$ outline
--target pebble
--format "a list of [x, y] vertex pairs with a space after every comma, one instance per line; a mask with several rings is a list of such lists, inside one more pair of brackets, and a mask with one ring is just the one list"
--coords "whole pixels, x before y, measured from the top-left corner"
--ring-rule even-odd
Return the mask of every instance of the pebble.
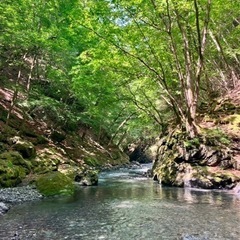
[[9, 209], [9, 205], [8, 207], [5, 203], [1, 202], [0, 203], [0, 215], [2, 215], [8, 211]]
[[21, 203], [28, 201], [38, 200], [39, 199], [43, 198], [43, 197], [37, 190], [30, 186], [23, 186], [25, 187], [6, 188], [4, 188], [0, 189], [0, 215], [2, 215], [6, 213], [10, 208], [10, 205]]

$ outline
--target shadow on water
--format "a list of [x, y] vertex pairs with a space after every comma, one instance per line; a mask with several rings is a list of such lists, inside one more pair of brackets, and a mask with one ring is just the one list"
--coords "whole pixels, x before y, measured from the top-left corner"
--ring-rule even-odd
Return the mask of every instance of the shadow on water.
[[158, 184], [150, 179], [144, 178], [141, 173], [142, 169], [122, 169], [118, 171], [105, 172], [100, 175], [99, 186], [89, 187], [79, 187], [79, 189], [73, 197], [48, 199], [38, 202], [26, 203], [12, 208], [9, 213], [0, 219], [0, 240], [8, 240], [17, 234], [21, 240], [29, 239], [32, 240], [78, 239], [89, 240], [94, 239], [121, 240], [144, 239], [154, 240], [169, 239], [200, 240], [221, 240], [225, 239], [238, 240], [240, 235], [239, 227], [240, 217], [240, 200], [234, 196], [218, 191], [202, 191], [195, 189], [187, 189], [162, 187]]

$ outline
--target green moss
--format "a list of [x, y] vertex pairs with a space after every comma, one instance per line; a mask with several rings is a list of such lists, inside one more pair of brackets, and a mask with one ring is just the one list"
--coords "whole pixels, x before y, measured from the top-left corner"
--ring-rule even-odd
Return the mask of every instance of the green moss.
[[11, 165], [11, 163], [7, 162], [6, 163], [5, 167], [2, 163], [0, 166], [0, 187], [14, 187], [21, 183], [22, 181], [25, 177], [27, 173], [26, 174], [26, 169], [20, 166]]
[[231, 115], [230, 115], [223, 119], [223, 121], [224, 123], [229, 125], [229, 127], [233, 130], [239, 130], [240, 128], [240, 114], [233, 114]]
[[46, 139], [44, 136], [40, 135], [38, 135], [36, 140], [35, 143], [38, 144], [44, 144], [48, 143], [47, 137]]
[[36, 138], [38, 135], [34, 132], [35, 131], [31, 129], [26, 127], [22, 127], [20, 132], [21, 133], [19, 134], [24, 136]]
[[87, 165], [95, 167], [102, 165], [101, 164], [96, 158], [90, 157], [86, 157], [88, 158], [84, 159], [84, 161]]
[[30, 162], [23, 159], [22, 156], [17, 152], [11, 151], [9, 152], [5, 152], [1, 154], [0, 155], [0, 187], [12, 187], [16, 186], [20, 183], [21, 183], [28, 173], [30, 173], [31, 169], [32, 166]]
[[220, 129], [216, 128], [214, 129], [205, 129], [203, 133], [203, 135], [205, 139], [207, 145], [215, 146], [219, 145], [219, 143], [226, 145], [230, 144], [230, 141], [228, 135], [227, 135]]
[[72, 195], [74, 192], [74, 185], [71, 179], [63, 174], [59, 172], [50, 172], [52, 173], [48, 173], [40, 177], [36, 182], [37, 189], [45, 196], [64, 195]]
[[1, 130], [0, 138], [0, 142], [7, 142], [7, 138], [8, 139], [11, 137], [15, 136], [17, 133], [17, 131], [13, 128], [9, 126], [5, 125], [4, 125]]
[[1, 160], [3, 161], [7, 161], [8, 163], [8, 164], [20, 166], [24, 168], [29, 172], [30, 171], [32, 167], [32, 163], [31, 162], [24, 159], [23, 158], [18, 152], [14, 151], [8, 151], [10, 152], [5, 152], [1, 154], [0, 155], [0, 162]]

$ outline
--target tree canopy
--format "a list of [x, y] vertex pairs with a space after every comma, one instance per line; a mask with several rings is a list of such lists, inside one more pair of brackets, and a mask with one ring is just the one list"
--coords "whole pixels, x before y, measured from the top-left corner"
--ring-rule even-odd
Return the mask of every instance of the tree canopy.
[[[7, 0], [2, 0], [0, 4], [0, 49], [1, 61], [0, 65], [1, 81], [14, 81], [16, 89], [22, 87], [28, 94], [27, 104], [42, 104], [41, 100], [47, 99], [47, 104], [53, 105], [53, 100], [58, 100], [68, 112], [68, 117], [75, 122], [79, 121], [92, 125], [100, 135], [107, 133], [110, 137], [109, 145], [112, 141], [118, 145], [142, 137], [153, 137], [165, 132], [169, 126], [178, 125], [185, 129], [192, 138], [199, 132], [197, 118], [197, 113], [204, 105], [208, 105], [213, 96], [221, 95], [238, 84], [240, 59], [239, 37], [240, 29], [240, 2], [217, 0], [132, 0], [128, 1], [118, 0], [90, 0], [86, 1], [54, 0], [50, 1], [22, 0], [11, 1]], [[36, 103], [36, 92], [43, 94], [48, 98], [41, 98]]]

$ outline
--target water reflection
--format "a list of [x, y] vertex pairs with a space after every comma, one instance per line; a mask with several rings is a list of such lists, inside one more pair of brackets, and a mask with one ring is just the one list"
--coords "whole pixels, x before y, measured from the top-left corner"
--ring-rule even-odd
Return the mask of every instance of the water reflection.
[[125, 171], [116, 172], [103, 173], [99, 182], [99, 186], [95, 187], [80, 187], [78, 192], [72, 198], [67, 198], [49, 199], [44, 201], [21, 205], [14, 208], [3, 218], [0, 218], [0, 240], [8, 240], [12, 238], [16, 232], [19, 234], [20, 239], [40, 240], [71, 239], [76, 240], [80, 239], [87, 240], [96, 239], [119, 240], [142, 240], [149, 239], [153, 240], [166, 239], [187, 239], [234, 240], [238, 240], [240, 235], [239, 229], [240, 215], [240, 202], [238, 198], [232, 195], [219, 191], [202, 191], [195, 189], [186, 189], [162, 187], [150, 179], [144, 179], [138, 173]]

